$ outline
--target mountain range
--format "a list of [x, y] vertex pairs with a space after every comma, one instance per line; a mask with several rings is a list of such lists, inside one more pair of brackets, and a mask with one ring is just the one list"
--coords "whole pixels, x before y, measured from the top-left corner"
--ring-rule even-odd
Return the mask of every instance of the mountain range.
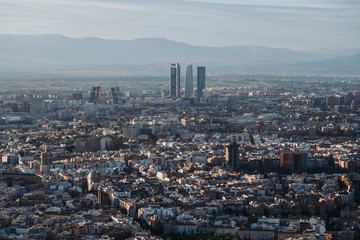
[[[253, 72], [282, 72], [307, 73], [360, 74], [360, 49], [317, 49], [309, 51], [298, 51], [282, 48], [271, 48], [259, 46], [241, 46], [219, 47], [194, 46], [186, 43], [178, 42], [162, 38], [146, 38], [130, 40], [111, 40], [96, 38], [71, 38], [60, 35], [47, 34], [43, 35], [0, 35], [0, 71], [16, 71], [16, 69], [35, 69], [52, 68], [62, 66], [63, 69], [81, 69], [82, 72], [97, 66], [109, 72], [109, 67], [103, 66], [122, 66], [128, 74], [146, 73], [151, 72], [151, 66], [162, 66], [153, 68], [155, 74], [161, 73], [163, 66], [168, 66], [171, 62], [190, 63], [209, 66], [223, 66], [227, 69], [226, 73]], [[147, 65], [145, 73], [139, 65]], [[217, 74], [213, 70], [209, 69], [210, 73]], [[162, 75], [169, 74], [167, 69]]]

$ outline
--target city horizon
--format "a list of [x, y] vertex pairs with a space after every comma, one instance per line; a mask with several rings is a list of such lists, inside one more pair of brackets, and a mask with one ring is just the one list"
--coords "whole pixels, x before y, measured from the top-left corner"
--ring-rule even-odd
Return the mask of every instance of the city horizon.
[[360, 0], [131, 0], [0, 0], [0, 239], [47, 240], [51, 239], [118, 240], [360, 240]]

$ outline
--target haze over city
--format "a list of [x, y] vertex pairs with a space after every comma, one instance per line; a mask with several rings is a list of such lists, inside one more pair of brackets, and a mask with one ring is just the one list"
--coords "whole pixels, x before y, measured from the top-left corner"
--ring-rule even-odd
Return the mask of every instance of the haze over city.
[[211, 46], [256, 45], [268, 47], [287, 48], [298, 50], [307, 50], [321, 48], [360, 48], [360, 2], [356, 0], [322, 0], [310, 1], [296, 0], [292, 1], [282, 0], [244, 0], [240, 1], [234, 0], [219, 1], [215, 0], [174, 0], [170, 1], [160, 0], [137, 0], [133, 1], [127, 0], [118, 1], [108, 0], [83, 0], [79, 1], [63, 0], [53, 0], [49, 1], [39, 0], [1, 0], [0, 19], [0, 34], [44, 34], [48, 33], [57, 34], [73, 37], [96, 37], [110, 39], [128, 40], [138, 38], [156, 38], [161, 37], [194, 45]]

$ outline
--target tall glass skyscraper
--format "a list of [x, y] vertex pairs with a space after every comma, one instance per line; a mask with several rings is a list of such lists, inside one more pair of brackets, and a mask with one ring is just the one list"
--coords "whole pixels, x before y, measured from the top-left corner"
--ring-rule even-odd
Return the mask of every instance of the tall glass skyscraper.
[[92, 87], [92, 89], [90, 93], [89, 102], [90, 103], [94, 103], [94, 104], [98, 103], [100, 90], [100, 86], [94, 86], [96, 87]]
[[121, 95], [119, 87], [111, 87], [111, 91], [113, 102], [113, 104], [121, 104], [122, 102], [122, 101]]
[[185, 89], [185, 97], [188, 98], [192, 96], [193, 92], [193, 67], [191, 64], [186, 67], [186, 72]]
[[203, 91], [205, 88], [205, 68], [204, 66], [200, 66], [198, 67], [197, 68], [197, 96], [198, 98], [203, 97]]
[[175, 63], [177, 64], [171, 64], [170, 73], [169, 92], [169, 96], [172, 97], [180, 97], [180, 67], [179, 63]]

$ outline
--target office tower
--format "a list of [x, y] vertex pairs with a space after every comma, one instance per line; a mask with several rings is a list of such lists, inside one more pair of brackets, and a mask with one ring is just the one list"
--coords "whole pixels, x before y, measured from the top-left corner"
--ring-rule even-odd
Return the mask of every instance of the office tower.
[[111, 205], [110, 195], [109, 192], [110, 192], [108, 188], [106, 188], [102, 187], [104, 188], [99, 188], [98, 191], [98, 204], [101, 206], [107, 206]]
[[180, 67], [179, 63], [175, 63], [177, 64], [171, 64], [170, 73], [170, 81], [169, 96], [172, 97], [180, 97]]
[[72, 100], [81, 100], [82, 98], [83, 97], [81, 92], [75, 92], [73, 93], [72, 94]]
[[280, 162], [280, 167], [286, 170], [305, 171], [307, 170], [307, 153], [303, 152], [296, 151], [294, 152], [283, 152], [281, 153]]
[[169, 96], [171, 97], [175, 97], [176, 95], [176, 64], [171, 64], [170, 73], [169, 91]]
[[198, 98], [203, 97], [203, 91], [205, 88], [205, 67], [201, 66], [203, 67], [198, 67], [197, 70], [197, 96]]
[[307, 169], [308, 161], [307, 154], [308, 153], [304, 152], [295, 151], [294, 154], [294, 170], [299, 171], [306, 171]]
[[360, 91], [355, 91], [354, 94], [354, 99], [356, 104], [360, 104]]
[[355, 97], [352, 92], [348, 92], [348, 94], [346, 96], [345, 104], [350, 105], [355, 98]]
[[286, 170], [294, 170], [294, 156], [293, 152], [282, 152], [280, 158], [280, 167], [285, 169]]
[[192, 96], [193, 92], [193, 69], [192, 65], [188, 65], [186, 68], [186, 72], [185, 89], [185, 97], [188, 98]]
[[335, 106], [336, 104], [336, 97], [334, 96], [330, 96], [326, 97], [326, 106], [331, 108]]
[[30, 101], [30, 111], [29, 111], [31, 115], [37, 115], [45, 112], [45, 103], [44, 99], [39, 98], [35, 98]]
[[28, 101], [23, 101], [22, 103], [22, 107], [21, 108], [22, 112], [25, 112], [30, 113], [31, 103]]
[[181, 91], [180, 84], [180, 66], [177, 62], [176, 67], [176, 97], [179, 98], [180, 96], [180, 89]]
[[96, 109], [96, 105], [93, 103], [86, 103], [84, 106], [84, 116], [90, 117], [94, 117], [95, 115]]
[[113, 104], [122, 104], [122, 100], [119, 87], [111, 87], [111, 91], [113, 102]]
[[92, 89], [90, 93], [89, 102], [89, 103], [93, 103], [95, 104], [97, 103], [99, 98], [100, 88], [99, 86], [94, 86], [96, 87], [92, 87]]
[[47, 172], [51, 169], [50, 168], [49, 164], [51, 164], [53, 156], [51, 152], [51, 148], [50, 148], [47, 146], [45, 146], [45, 152], [42, 152], [41, 155], [40, 172]]
[[233, 169], [238, 169], [239, 167], [239, 153], [238, 151], [239, 145], [234, 142], [232, 142], [227, 145], [226, 146], [226, 152], [225, 159], [227, 163], [227, 165]]

